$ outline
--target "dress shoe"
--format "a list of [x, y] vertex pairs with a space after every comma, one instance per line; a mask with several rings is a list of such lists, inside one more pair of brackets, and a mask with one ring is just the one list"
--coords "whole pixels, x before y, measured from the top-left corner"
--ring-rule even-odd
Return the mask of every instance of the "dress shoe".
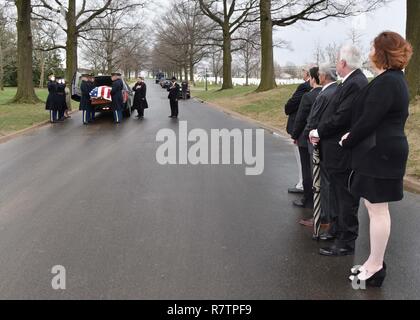
[[[357, 275], [361, 273], [360, 267], [362, 266], [353, 266], [351, 269], [351, 275]], [[386, 271], [387, 267], [387, 266], [385, 262], [383, 262], [383, 269], [385, 269]]]
[[314, 223], [313, 218], [309, 218], [311, 219], [303, 219], [299, 221], [299, 225], [300, 224], [307, 227], [313, 227], [314, 225]]
[[365, 281], [366, 286], [373, 287], [381, 287], [384, 280], [386, 276], [386, 270], [387, 269], [383, 268], [377, 272], [367, 279], [360, 279], [361, 273], [357, 275], [351, 275], [349, 278], [350, 281], [357, 281], [357, 283]]
[[319, 239], [322, 241], [331, 241], [335, 239], [336, 237], [328, 232], [324, 232], [324, 233], [320, 235]]
[[337, 245], [333, 245], [330, 247], [322, 248], [319, 250], [319, 254], [325, 256], [341, 256], [354, 255], [355, 250], [350, 248], [335, 246]]
[[295, 187], [294, 188], [290, 188], [288, 189], [288, 193], [293, 194], [302, 194], [304, 193], [303, 189], [299, 189]]

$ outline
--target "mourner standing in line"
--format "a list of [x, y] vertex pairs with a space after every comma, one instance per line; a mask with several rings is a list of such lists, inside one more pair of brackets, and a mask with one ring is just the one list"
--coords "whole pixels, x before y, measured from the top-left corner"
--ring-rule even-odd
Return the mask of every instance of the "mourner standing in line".
[[133, 90], [135, 93], [133, 105], [133, 109], [136, 109], [138, 113], [137, 118], [141, 119], [140, 120], [144, 119], [144, 109], [148, 109], [148, 104], [146, 98], [146, 94], [147, 88], [143, 77], [139, 77], [137, 83], [134, 85]]
[[[337, 83], [337, 78], [336, 69], [327, 64], [320, 65], [319, 74], [320, 83], [323, 87], [311, 109], [311, 111], [308, 118], [307, 125], [304, 131], [304, 137], [309, 140], [309, 134], [311, 130], [317, 128], [321, 117], [323, 113], [332, 99], [338, 86]], [[322, 161], [320, 162], [321, 173], [321, 221], [323, 225], [330, 224], [330, 229], [334, 229], [334, 218], [336, 215], [336, 202], [331, 191], [330, 178], [326, 169]], [[313, 227], [313, 218], [305, 220], [301, 220], [299, 223], [303, 225]], [[312, 160], [313, 156], [314, 146], [309, 144], [308, 149]], [[327, 240], [321, 234], [320, 239], [323, 240]]]
[[91, 116], [91, 107], [92, 109], [90, 92], [93, 90], [93, 86], [89, 80], [89, 75], [84, 73], [81, 77], [82, 82], [81, 83], [81, 95], [80, 108], [83, 112], [83, 117], [82, 117], [84, 125], [88, 125], [91, 120], [90, 118]]
[[124, 106], [123, 91], [123, 83], [121, 79], [121, 73], [113, 73], [111, 74], [112, 78], [112, 82], [113, 81], [111, 93], [112, 101], [112, 109], [114, 116], [114, 122], [118, 124], [119, 123], [121, 123], [123, 116], [122, 111]]
[[171, 86], [169, 89], [169, 93], [168, 98], [170, 101], [171, 114], [168, 118], [174, 118], [174, 119], [178, 118], [179, 110], [178, 102], [179, 96], [180, 87], [177, 81], [176, 77], [173, 77]]
[[[96, 87], [95, 84], [95, 76], [92, 74], [90, 74], [88, 79], [92, 90]], [[95, 118], [95, 108], [91, 103], [90, 113], [89, 118], [90, 116], [90, 121], [88, 122], [94, 122]]]
[[292, 132], [292, 138], [299, 149], [303, 181], [304, 195], [302, 199], [296, 200], [292, 203], [296, 206], [304, 208], [313, 208], [313, 196], [314, 198], [313, 190], [312, 167], [312, 160], [308, 148], [308, 140], [304, 135], [304, 130], [307, 124], [307, 120], [313, 105], [322, 88], [319, 77], [319, 67], [314, 67], [309, 70], [310, 76], [310, 84], [313, 90], [303, 95], [296, 118], [293, 131]]
[[354, 109], [353, 100], [368, 83], [368, 80], [361, 70], [363, 61], [360, 50], [353, 45], [346, 45], [341, 48], [336, 65], [337, 72], [343, 80], [338, 87], [331, 102], [324, 111], [320, 119], [317, 129], [313, 130], [310, 134], [311, 139], [316, 143], [320, 143], [321, 155], [321, 160], [330, 177], [331, 190], [334, 194], [337, 206], [336, 211], [337, 216], [335, 221], [336, 229], [329, 237], [331, 240], [335, 239], [334, 243], [329, 247], [321, 248], [319, 252], [321, 255], [332, 256], [337, 256], [350, 255], [354, 254], [356, 240], [358, 236], [358, 213], [360, 198], [352, 195], [348, 189], [348, 181], [351, 172], [350, 159], [350, 152], [340, 147], [338, 143], [343, 135], [349, 131], [351, 125], [352, 111]]
[[[287, 127], [286, 129], [288, 134], [292, 135], [295, 121], [299, 106], [301, 102], [303, 95], [308, 92], [312, 89], [309, 82], [310, 75], [307, 69], [303, 69], [302, 72], [304, 83], [300, 84], [297, 89], [293, 95], [288, 101], [285, 106], [285, 113], [288, 117]], [[294, 152], [295, 150], [296, 161], [298, 166], [299, 180], [295, 187], [289, 188], [288, 192], [291, 193], [303, 194], [303, 179], [301, 169], [301, 164], [298, 147], [295, 145]]]
[[58, 115], [57, 96], [57, 84], [55, 76], [53, 74], [49, 76], [48, 89], [48, 95], [46, 103], [46, 110], [49, 110], [50, 114], [50, 122], [52, 123], [56, 123], [58, 119]]
[[181, 83], [182, 95], [183, 100], [186, 100], [187, 98], [188, 84], [188, 80], [187, 82], [186, 80]]
[[58, 120], [56, 120], [61, 122], [65, 120], [65, 119], [64, 115], [67, 108], [65, 90], [66, 87], [64, 78], [59, 77], [61, 78], [57, 78], [57, 100], [58, 116]]
[[[389, 209], [389, 202], [396, 202], [403, 199], [403, 179], [405, 175], [409, 149], [407, 138], [405, 132], [405, 126], [409, 113], [409, 94], [408, 87], [403, 71], [409, 63], [413, 52], [412, 46], [400, 35], [394, 32], [382, 32], [374, 41], [370, 56], [371, 63], [378, 75], [358, 96], [354, 102], [354, 112], [350, 132], [343, 136], [340, 143], [345, 149], [352, 151], [352, 167], [354, 172], [349, 184], [352, 193], [356, 196], [365, 199], [365, 204], [368, 210], [370, 221], [370, 256], [361, 268], [352, 268], [350, 280], [355, 281], [365, 281], [366, 285], [380, 287], [386, 276], [386, 266], [384, 258], [391, 230], [391, 219]], [[407, 248], [395, 248], [396, 253]]]

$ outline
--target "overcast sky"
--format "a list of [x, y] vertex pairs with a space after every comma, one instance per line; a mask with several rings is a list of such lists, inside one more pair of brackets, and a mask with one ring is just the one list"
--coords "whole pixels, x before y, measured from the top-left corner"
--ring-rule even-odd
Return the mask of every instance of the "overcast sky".
[[298, 65], [313, 62], [313, 53], [317, 43], [321, 43], [322, 47], [334, 42], [341, 44], [345, 43], [349, 38], [348, 34], [354, 24], [363, 35], [361, 39], [364, 51], [369, 52], [371, 41], [381, 32], [387, 30], [398, 32], [405, 36], [406, 12], [406, 0], [394, 0], [393, 2], [378, 10], [363, 17], [342, 19], [335, 19], [322, 22], [312, 22], [284, 28], [276, 28], [275, 37], [289, 41], [292, 47], [293, 51], [275, 49], [275, 60], [282, 65], [291, 62]]
[[[342, 44], [349, 40], [348, 34], [353, 25], [357, 26], [363, 35], [361, 39], [363, 49], [367, 54], [370, 48], [370, 44], [376, 35], [385, 30], [390, 30], [398, 32], [405, 35], [406, 12], [406, 0], [394, 0], [393, 2], [378, 10], [363, 17], [342, 19], [332, 19], [322, 22], [311, 22], [301, 23], [285, 28], [275, 28], [274, 39], [282, 39], [290, 42], [292, 50], [275, 49], [275, 61], [284, 66], [288, 61], [298, 65], [313, 62], [313, 53], [317, 43], [320, 43], [324, 47], [331, 43]], [[171, 2], [164, 0], [154, 0], [149, 2], [149, 17], [158, 16], [162, 15]]]

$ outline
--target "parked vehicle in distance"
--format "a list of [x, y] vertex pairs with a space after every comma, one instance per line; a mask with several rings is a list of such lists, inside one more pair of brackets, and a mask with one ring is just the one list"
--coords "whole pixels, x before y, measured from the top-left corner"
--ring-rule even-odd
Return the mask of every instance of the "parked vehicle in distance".
[[[126, 118], [131, 116], [134, 98], [134, 93], [131, 88], [123, 78], [123, 91], [124, 105], [123, 114]], [[80, 102], [81, 96], [81, 89], [80, 91], [81, 80], [80, 78], [81, 74], [77, 71], [72, 79], [72, 100]], [[95, 108], [95, 112], [110, 112], [112, 102], [108, 100], [102, 99], [91, 99], [92, 104]], [[112, 80], [110, 75], [101, 75], [95, 77], [95, 81], [94, 85], [97, 87], [103, 86], [107, 86], [112, 87]]]
[[164, 73], [160, 72], [156, 74], [156, 80], [155, 78], [156, 84], [159, 84], [162, 79], [165, 79], [165, 77]]

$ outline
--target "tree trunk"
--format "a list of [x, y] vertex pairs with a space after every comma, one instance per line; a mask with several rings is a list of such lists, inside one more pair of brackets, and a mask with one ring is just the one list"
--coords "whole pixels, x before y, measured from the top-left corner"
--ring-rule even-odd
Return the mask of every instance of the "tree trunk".
[[31, 2], [26, 0], [16, 0], [15, 4], [17, 8], [17, 28], [18, 40], [17, 53], [18, 63], [17, 67], [18, 71], [18, 87], [17, 92], [13, 100], [14, 102], [23, 103], [34, 103], [39, 102], [34, 90], [33, 77], [33, 65], [32, 56], [33, 48], [31, 28]]
[[231, 36], [229, 32], [229, 28], [228, 26], [224, 28], [223, 35], [223, 81], [222, 90], [227, 89], [231, 89], [233, 88], [232, 77], [232, 62], [231, 41]]
[[2, 39], [0, 39], [0, 91], [4, 91], [4, 73], [3, 62], [4, 64], [3, 57], [3, 52], [2, 43]]
[[406, 71], [406, 75], [408, 80], [411, 98], [414, 99], [415, 97], [420, 95], [420, 37], [419, 33], [420, 27], [420, 0], [407, 0], [407, 40], [411, 42], [414, 50], [414, 54], [410, 63]]
[[66, 54], [66, 79], [70, 84], [74, 75], [77, 71], [78, 67], [78, 55], [77, 51], [78, 47], [78, 35], [76, 13], [76, 0], [69, 0], [68, 5], [68, 10], [66, 15], [67, 29]]
[[194, 66], [192, 62], [190, 60], [189, 73], [189, 80], [191, 85], [195, 85], [194, 72]]
[[274, 69], [273, 44], [273, 26], [271, 16], [271, 0], [260, 0], [261, 30], [261, 81], [259, 86], [257, 90], [258, 92], [267, 91], [276, 88]]
[[184, 66], [184, 73], [185, 81], [188, 81], [189, 77], [188, 76], [188, 70], [187, 66]]
[[44, 88], [45, 69], [45, 54], [42, 50], [40, 53], [40, 58], [41, 62], [40, 65], [41, 71], [40, 75], [39, 88]]

